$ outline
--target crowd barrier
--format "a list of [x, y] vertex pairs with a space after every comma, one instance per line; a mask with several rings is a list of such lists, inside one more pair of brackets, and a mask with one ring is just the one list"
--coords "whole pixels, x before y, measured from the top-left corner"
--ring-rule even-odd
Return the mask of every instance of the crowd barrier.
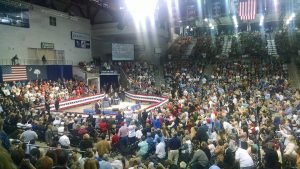
[[155, 103], [146, 108], [146, 111], [150, 111], [167, 103], [168, 102], [168, 98], [164, 97], [148, 95], [134, 94], [130, 94], [132, 93], [125, 92], [125, 96], [130, 99], [143, 102], [148, 102]]
[[[125, 96], [130, 99], [133, 100], [141, 102], [148, 102], [153, 103], [148, 108], [147, 106], [146, 111], [149, 111], [154, 109], [167, 103], [168, 102], [168, 98], [156, 96], [147, 95], [133, 94], [126, 92], [125, 91]], [[60, 102], [60, 110], [66, 109], [69, 108], [76, 107], [89, 104], [96, 101], [100, 100], [104, 98], [104, 94], [100, 94], [92, 96], [77, 99], [65, 101]], [[129, 109], [133, 109], [133, 111], [140, 109], [140, 105], [138, 104], [136, 104], [128, 107]], [[50, 110], [55, 110], [55, 108], [54, 104], [50, 104]], [[39, 106], [41, 107], [36, 107], [39, 108], [43, 108], [43, 106]], [[86, 112], [88, 114], [92, 112]]]
[[[60, 102], [59, 105], [59, 109], [61, 110], [74, 107], [85, 105], [99, 100], [104, 98], [104, 94], [99, 94], [97, 95], [91, 96], [77, 99], [65, 101]], [[53, 102], [51, 105], [50, 103], [50, 110], [55, 110], [55, 106]], [[38, 107], [41, 108], [43, 107]]]

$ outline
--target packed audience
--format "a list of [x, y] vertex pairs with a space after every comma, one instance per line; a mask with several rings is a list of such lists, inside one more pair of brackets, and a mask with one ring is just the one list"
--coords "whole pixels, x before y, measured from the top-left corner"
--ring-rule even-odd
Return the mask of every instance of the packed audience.
[[80, 69], [87, 72], [94, 73], [98, 72], [99, 70], [96, 69], [96, 64], [95, 66], [94, 62], [89, 62], [81, 61], [83, 62], [79, 62], [78, 65]]
[[[15, 90], [20, 89], [20, 95], [25, 98], [25, 94], [41, 93], [45, 92], [44, 97], [46, 101], [52, 93], [55, 101], [61, 90], [67, 90], [74, 97], [80, 96], [84, 93], [88, 94], [90, 90], [77, 91], [77, 88], [87, 86], [79, 82], [62, 80], [58, 82], [32, 82], [28, 84], [2, 84], [0, 106], [1, 117], [0, 122], [1, 149], [0, 154], [0, 168], [61, 169], [69, 168], [74, 169], [121, 169], [125, 168], [162, 169], [188, 168], [195, 169], [250, 169], [259, 168], [274, 169], [300, 167], [300, 150], [299, 146], [300, 124], [299, 114], [300, 110], [300, 91], [289, 88], [288, 73], [286, 65], [280, 60], [251, 58], [238, 61], [226, 60], [218, 60], [214, 66], [212, 74], [205, 74], [204, 69], [209, 66], [200, 61], [170, 61], [164, 65], [164, 74], [166, 81], [166, 86], [161, 86], [161, 93], [150, 92], [154, 82], [154, 66], [147, 63], [133, 62], [123, 62], [118, 63], [125, 71], [130, 81], [130, 89], [143, 93], [164, 95], [169, 97], [169, 103], [151, 111], [139, 110], [125, 115], [121, 109], [115, 117], [100, 116], [96, 117], [70, 113], [54, 113], [45, 109], [35, 110], [32, 103], [27, 106], [16, 99]], [[42, 146], [37, 142], [42, 142], [48, 146]], [[17, 124], [26, 124], [21, 127]]]
[[[44, 81], [40, 80], [34, 81], [30, 81], [26, 83], [18, 81], [10, 83], [5, 82], [0, 85], [1, 89], [1, 93], [3, 101], [2, 107], [14, 107], [17, 109], [25, 108], [29, 109], [33, 107], [54, 103], [58, 98], [60, 102], [61, 101], [73, 99], [86, 96], [93, 95], [98, 92], [96, 86], [89, 86], [83, 82], [72, 80], [68, 80], [64, 79], [62, 80], [54, 81], [48, 80], [50, 81]], [[16, 108], [16, 105], [20, 105], [20, 106]]]
[[142, 94], [157, 95], [159, 94], [159, 90], [155, 87], [155, 66], [146, 62], [130, 61], [128, 62], [118, 62], [114, 64], [116, 64], [122, 68], [127, 77], [129, 83], [127, 87], [127, 90], [137, 94]]
[[192, 37], [188, 37], [182, 36], [184, 37], [180, 37], [175, 40], [172, 44], [168, 50], [168, 54], [170, 55], [172, 59], [181, 59], [181, 58], [188, 46], [191, 42]]

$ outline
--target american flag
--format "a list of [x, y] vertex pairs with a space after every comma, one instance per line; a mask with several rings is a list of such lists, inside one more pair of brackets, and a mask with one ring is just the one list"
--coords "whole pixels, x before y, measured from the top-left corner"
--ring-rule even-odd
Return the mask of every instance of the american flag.
[[3, 81], [22, 81], [27, 80], [27, 77], [26, 66], [2, 66]]
[[256, 0], [239, 0], [239, 15], [241, 20], [254, 20], [256, 16]]

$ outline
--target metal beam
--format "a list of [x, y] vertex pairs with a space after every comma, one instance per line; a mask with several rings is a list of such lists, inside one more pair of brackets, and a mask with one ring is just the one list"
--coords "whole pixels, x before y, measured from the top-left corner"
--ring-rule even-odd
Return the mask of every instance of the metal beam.
[[82, 6], [76, 5], [80, 12], [83, 18], [84, 16], [86, 19], [86, 15], [83, 11], [81, 7]]
[[91, 24], [93, 25], [95, 22], [95, 18], [98, 13], [100, 9], [100, 5], [99, 7], [98, 5], [95, 13], [91, 15], [90, 20]]
[[90, 1], [88, 1], [87, 6], [87, 11], [86, 9], [87, 14], [87, 18], [89, 18], [90, 20], [91, 16], [90, 9], [91, 5]]

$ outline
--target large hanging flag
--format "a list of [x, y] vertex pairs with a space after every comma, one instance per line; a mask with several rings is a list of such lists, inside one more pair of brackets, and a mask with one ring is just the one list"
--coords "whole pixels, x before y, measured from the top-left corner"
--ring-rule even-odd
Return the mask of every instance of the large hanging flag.
[[27, 80], [27, 77], [26, 66], [1, 66], [2, 68], [2, 75], [3, 73], [2, 77], [4, 82], [15, 81], [23, 81]]
[[240, 17], [241, 20], [254, 20], [256, 16], [256, 4], [257, 6], [256, 0], [239, 0], [239, 8], [238, 13]]

